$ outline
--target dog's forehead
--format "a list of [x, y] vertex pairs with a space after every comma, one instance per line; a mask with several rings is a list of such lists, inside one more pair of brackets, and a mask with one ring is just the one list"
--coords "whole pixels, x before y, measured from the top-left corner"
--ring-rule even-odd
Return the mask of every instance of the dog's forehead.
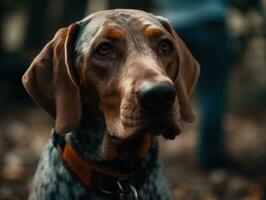
[[117, 26], [120, 27], [126, 31], [130, 29], [130, 31], [134, 30], [139, 31], [143, 30], [146, 27], [150, 25], [154, 25], [161, 28], [162, 26], [158, 19], [153, 15], [144, 11], [127, 9], [116, 9], [114, 10], [110, 10], [100, 11], [90, 15], [86, 18], [80, 21], [79, 24], [83, 25], [84, 32], [86, 32], [90, 34], [95, 33], [102, 27], [115, 26], [113, 27]]
[[147, 27], [152, 25], [162, 29], [162, 26], [158, 19], [153, 15], [144, 11], [129, 9], [116, 9], [114, 10], [106, 10], [97, 12], [90, 15], [77, 23], [81, 26], [81, 30], [79, 34], [78, 38], [76, 42], [76, 51], [85, 53], [89, 49], [91, 41], [93, 41], [94, 36], [98, 34], [103, 28], [112, 27], [119, 27], [123, 30], [127, 32], [128, 31], [141, 32]]

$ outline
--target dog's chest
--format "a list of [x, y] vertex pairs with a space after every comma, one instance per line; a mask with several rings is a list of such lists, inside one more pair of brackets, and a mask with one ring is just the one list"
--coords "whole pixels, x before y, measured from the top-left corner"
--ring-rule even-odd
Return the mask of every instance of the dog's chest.
[[[35, 175], [32, 189], [29, 200], [38, 199], [44, 199], [59, 200], [63, 199], [67, 200], [80, 199], [89, 199], [102, 200], [109, 199], [92, 192], [81, 184], [76, 178], [71, 175], [63, 165], [57, 151], [53, 146], [50, 141], [45, 148], [45, 150], [42, 155]], [[157, 163], [155, 168], [152, 172], [147, 181], [144, 185], [138, 192], [139, 199], [164, 199], [162, 200], [172, 199], [170, 190], [160, 167], [159, 163]]]

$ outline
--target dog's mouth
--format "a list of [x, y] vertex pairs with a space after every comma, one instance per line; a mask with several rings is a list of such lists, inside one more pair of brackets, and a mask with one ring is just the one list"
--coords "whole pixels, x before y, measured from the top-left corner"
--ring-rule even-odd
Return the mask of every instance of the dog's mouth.
[[122, 138], [118, 137], [116, 133], [109, 133], [108, 136], [111, 142], [114, 144], [120, 146], [118, 145], [123, 145], [135, 143], [137, 141], [141, 138], [141, 136], [137, 134], [132, 137], [128, 138]]
[[122, 134], [118, 132], [119, 130], [109, 132], [108, 136], [111, 142], [117, 145], [119, 145], [127, 143], [131, 143], [138, 140], [138, 139], [144, 135], [149, 134], [152, 136], [162, 136], [166, 139], [175, 139], [176, 136], [180, 133], [182, 129], [182, 125], [181, 122], [175, 119], [168, 114], [169, 115], [165, 115], [161, 114], [163, 115], [153, 116], [144, 116], [143, 114], [143, 117], [138, 119], [139, 120], [130, 120], [129, 122], [125, 122], [121, 120], [123, 128], [123, 131], [125, 131], [126, 135]]
[[170, 117], [169, 117], [162, 115], [161, 117], [149, 118], [145, 124], [143, 124], [143, 126], [139, 128], [141, 130], [142, 134], [148, 134], [146, 133], [156, 136], [162, 135], [165, 139], [175, 139], [176, 136], [180, 133], [182, 129], [182, 125], [181, 122], [178, 121]]
[[[109, 160], [116, 158], [123, 160], [136, 156], [142, 158], [146, 155], [150, 148], [153, 143], [155, 137], [160, 136], [164, 137], [165, 139], [169, 139], [173, 140], [181, 131], [182, 126], [180, 121], [174, 110], [170, 111], [170, 109], [168, 112], [152, 114], [147, 114], [140, 112], [139, 113], [138, 117], [134, 116], [129, 119], [131, 119], [130, 124], [124, 122], [122, 117], [117, 117], [109, 118], [109, 121], [106, 121], [108, 126], [107, 126], [104, 145], [103, 144], [104, 153]], [[112, 148], [115, 151], [111, 151]], [[129, 112], [126, 114], [130, 114]]]

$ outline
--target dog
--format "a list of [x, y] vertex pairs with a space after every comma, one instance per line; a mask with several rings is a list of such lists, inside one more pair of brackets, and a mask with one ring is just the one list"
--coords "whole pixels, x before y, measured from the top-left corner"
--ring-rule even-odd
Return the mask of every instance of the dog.
[[60, 29], [34, 60], [22, 78], [23, 84], [29, 94], [38, 105], [46, 110], [53, 118], [55, 123], [51, 138], [42, 154], [35, 174], [29, 199], [45, 200], [78, 199], [173, 199], [172, 195], [157, 157], [158, 151], [158, 136], [160, 135], [167, 139], [173, 139], [181, 132], [184, 122], [194, 122], [194, 116], [189, 102], [189, 98], [196, 84], [199, 74], [199, 65], [166, 19], [143, 11], [126, 9], [118, 9], [97, 12], [65, 28]]

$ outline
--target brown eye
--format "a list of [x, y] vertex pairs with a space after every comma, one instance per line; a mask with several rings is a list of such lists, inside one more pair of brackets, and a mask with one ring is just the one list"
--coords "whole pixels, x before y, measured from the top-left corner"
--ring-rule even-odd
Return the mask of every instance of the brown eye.
[[96, 53], [102, 56], [106, 56], [110, 54], [112, 50], [112, 48], [110, 44], [106, 42], [104, 42], [100, 44], [96, 49]]
[[173, 51], [173, 45], [171, 40], [167, 39], [163, 39], [162, 41], [161, 39], [160, 45], [160, 47], [159, 45], [161, 51], [164, 53], [169, 53]]

